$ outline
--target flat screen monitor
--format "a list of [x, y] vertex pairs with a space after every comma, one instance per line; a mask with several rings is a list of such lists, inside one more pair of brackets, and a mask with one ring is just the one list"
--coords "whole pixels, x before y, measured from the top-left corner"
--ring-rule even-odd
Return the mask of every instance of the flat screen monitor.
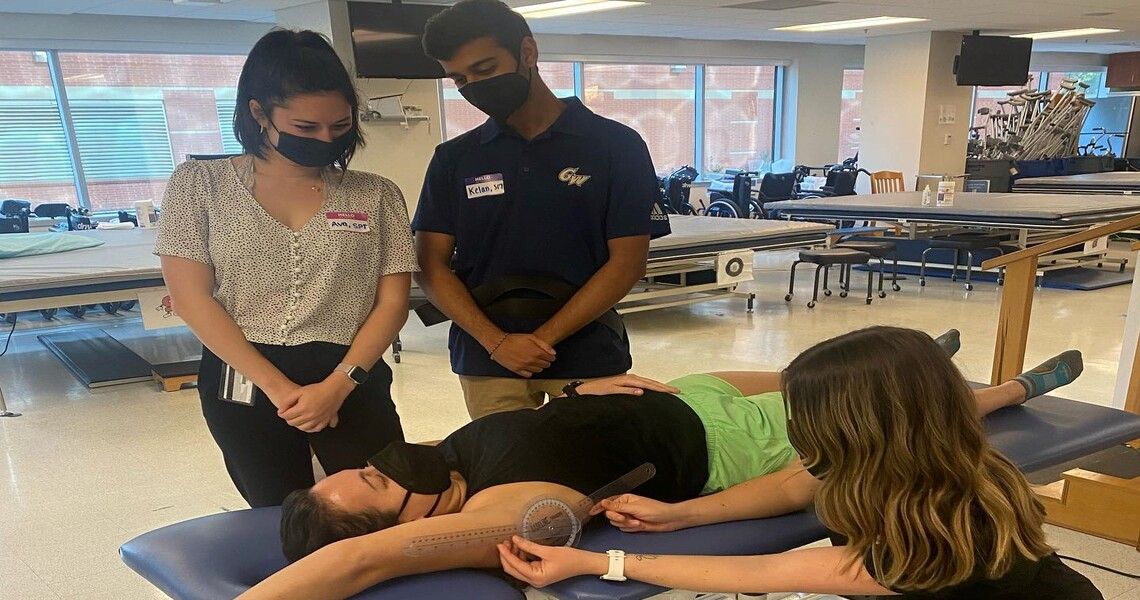
[[444, 6], [394, 3], [349, 2], [348, 6], [357, 78], [438, 79], [443, 77], [444, 73], [438, 62], [424, 54], [421, 44], [421, 40], [427, 20], [448, 7]]
[[995, 36], [967, 35], [963, 37], [960, 53], [956, 63], [956, 80], [958, 85], [987, 86], [1022, 85], [1027, 83], [1033, 39]]

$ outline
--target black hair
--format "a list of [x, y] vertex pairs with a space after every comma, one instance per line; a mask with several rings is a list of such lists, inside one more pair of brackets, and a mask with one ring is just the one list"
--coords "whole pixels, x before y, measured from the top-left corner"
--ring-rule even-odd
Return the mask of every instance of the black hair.
[[368, 534], [396, 525], [397, 515], [371, 511], [359, 514], [348, 513], [332, 506], [314, 493], [311, 488], [292, 491], [283, 501], [280, 531], [283, 553], [290, 562], [298, 560], [327, 545], [341, 540]]
[[499, 0], [460, 0], [459, 2], [437, 14], [428, 20], [422, 40], [423, 49], [427, 55], [439, 61], [450, 60], [461, 47], [475, 40], [488, 37], [494, 38], [499, 45], [510, 52], [516, 59], [521, 61], [521, 46], [524, 39], [533, 35], [524, 17]]
[[264, 159], [268, 142], [265, 134], [249, 109], [250, 100], [257, 100], [268, 118], [274, 107], [282, 105], [294, 96], [317, 92], [340, 92], [351, 107], [354, 139], [343, 155], [336, 160], [336, 165], [344, 171], [356, 150], [365, 144], [359, 128], [359, 97], [347, 70], [327, 40], [319, 33], [307, 30], [299, 31], [276, 29], [266, 34], [254, 45], [245, 62], [239, 79], [233, 125], [235, 137], [241, 144], [245, 153]]

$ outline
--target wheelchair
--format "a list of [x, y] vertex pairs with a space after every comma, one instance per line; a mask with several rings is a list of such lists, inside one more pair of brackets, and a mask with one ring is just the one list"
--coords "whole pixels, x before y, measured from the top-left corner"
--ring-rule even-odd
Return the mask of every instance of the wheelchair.
[[697, 208], [692, 206], [690, 199], [691, 184], [699, 175], [696, 169], [688, 165], [684, 165], [665, 177], [659, 179], [659, 189], [662, 200], [661, 204], [669, 214], [690, 215], [701, 215], [705, 210], [704, 206]]

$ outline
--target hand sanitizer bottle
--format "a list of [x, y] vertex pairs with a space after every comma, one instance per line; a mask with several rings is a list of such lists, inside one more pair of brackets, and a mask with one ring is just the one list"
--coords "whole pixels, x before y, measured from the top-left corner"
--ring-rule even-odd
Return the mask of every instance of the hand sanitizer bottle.
[[922, 196], [922, 206], [932, 206], [932, 191], [929, 185], [923, 190]]

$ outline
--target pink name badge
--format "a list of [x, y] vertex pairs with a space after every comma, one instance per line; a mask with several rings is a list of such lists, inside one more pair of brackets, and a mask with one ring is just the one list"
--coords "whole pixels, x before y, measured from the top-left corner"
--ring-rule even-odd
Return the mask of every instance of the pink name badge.
[[368, 214], [360, 212], [327, 212], [326, 217], [330, 230], [335, 231], [346, 231], [364, 233], [370, 231]]

